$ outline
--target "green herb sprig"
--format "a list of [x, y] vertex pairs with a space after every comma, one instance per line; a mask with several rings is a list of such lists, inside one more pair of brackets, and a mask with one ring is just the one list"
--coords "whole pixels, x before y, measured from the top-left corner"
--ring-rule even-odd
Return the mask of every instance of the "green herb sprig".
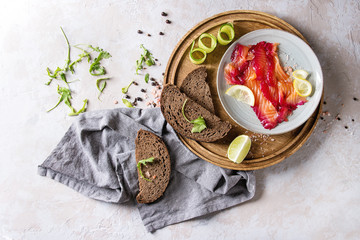
[[148, 83], [149, 79], [149, 74], [148, 72], [145, 76], [145, 82]]
[[69, 113], [69, 116], [74, 116], [78, 115], [86, 110], [87, 99], [84, 100], [84, 104], [82, 108], [78, 111], [77, 111], [73, 108], [71, 104], [70, 99], [72, 99], [71, 92], [71, 90], [70, 89], [58, 86], [57, 89], [57, 91], [60, 96], [59, 100], [58, 101], [55, 106], [48, 110], [47, 112], [49, 112], [51, 111], [59, 105], [62, 101], [71, 109], [71, 113]]
[[132, 84], [134, 81], [133, 79], [127, 86], [122, 88], [122, 93], [126, 94], [127, 93], [129, 88]]
[[126, 107], [130, 108], [134, 108], [134, 106], [130, 103], [132, 102], [130, 102], [126, 99], [122, 99], [122, 100]]
[[[100, 96], [106, 86], [107, 82], [108, 79], [109, 81], [110, 77], [105, 77], [107, 78], [100, 78], [96, 80], [96, 84], [97, 88], [99, 91], [98, 100]], [[102, 82], [102, 85], [99, 84]]]
[[141, 160], [137, 163], [137, 167], [139, 171], [141, 178], [142, 178], [147, 181], [153, 181], [151, 180], [146, 178], [143, 174], [141, 169], [141, 165], [147, 166], [146, 165], [147, 163], [151, 163], [156, 159], [153, 157], [149, 157], [151, 158]]
[[[62, 27], [60, 27], [62, 33], [66, 41], [67, 47], [67, 57], [65, 61], [65, 66], [61, 68], [57, 67], [55, 71], [51, 71], [49, 67], [46, 68], [47, 74], [50, 78], [48, 82], [44, 83], [49, 86], [53, 80], [56, 79], [62, 80], [66, 85], [66, 87], [62, 87], [58, 86], [57, 91], [60, 96], [58, 101], [55, 106], [47, 111], [47, 112], [51, 111], [55, 108], [63, 101], [71, 110], [68, 116], [75, 116], [81, 113], [86, 111], [86, 108], [88, 100], [85, 98], [83, 106], [78, 112], [73, 108], [70, 101], [72, 92], [68, 84], [75, 81], [68, 82], [66, 76], [69, 71], [73, 74], [75, 71], [74, 66], [85, 58], [87, 58], [87, 62], [90, 63], [91, 59], [91, 52], [98, 52], [98, 55], [90, 65], [89, 71], [91, 75], [96, 76], [102, 75], [106, 74], [106, 70], [101, 64], [101, 60], [110, 58], [111, 56], [108, 52], [98, 47], [94, 47], [91, 45], [86, 45], [88, 49], [86, 50], [78, 46], [85, 44], [80, 44], [73, 46], [76, 48], [81, 50], [83, 52], [79, 56], [79, 58], [72, 62], [70, 58], [70, 52], [71, 47], [68, 39]], [[100, 95], [103, 91], [106, 86], [106, 80], [111, 79], [108, 77], [106, 78], [101, 78], [96, 80], [96, 86], [99, 91], [98, 100]], [[101, 81], [103, 83], [100, 85]]]
[[140, 47], [143, 51], [143, 53], [141, 55], [140, 60], [139, 58], [136, 62], [136, 73], [138, 76], [138, 71], [142, 69], [143, 69], [143, 64], [144, 62], [147, 66], [151, 66], [155, 64], [155, 60], [154, 60], [153, 56], [148, 49], [146, 49], [141, 43]]
[[193, 125], [193, 127], [191, 131], [193, 133], [199, 133], [205, 129], [207, 128], [204, 118], [201, 116], [200, 116], [196, 119], [190, 121], [185, 115], [184, 109], [187, 101], [189, 99], [185, 99], [185, 100], [182, 107], [182, 114], [187, 122], [192, 123]]

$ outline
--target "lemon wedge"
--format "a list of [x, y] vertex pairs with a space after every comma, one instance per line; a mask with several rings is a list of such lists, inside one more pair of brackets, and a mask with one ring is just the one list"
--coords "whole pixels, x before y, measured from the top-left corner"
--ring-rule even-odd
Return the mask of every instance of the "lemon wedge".
[[307, 71], [299, 69], [300, 70], [296, 70], [292, 73], [293, 79], [294, 77], [293, 85], [297, 94], [303, 97], [305, 97], [309, 96], [312, 92], [312, 86], [310, 82], [306, 80], [309, 74]]
[[245, 135], [241, 135], [237, 137], [230, 143], [230, 144], [227, 151], [227, 155], [230, 160], [236, 163], [240, 163], [244, 160], [248, 153], [250, 149], [251, 145], [251, 140], [249, 136]]
[[292, 74], [294, 78], [298, 78], [306, 80], [309, 74], [307, 71], [303, 70], [299, 69], [301, 70], [295, 70]]
[[251, 106], [254, 106], [255, 102], [255, 98], [253, 93], [251, 89], [243, 85], [235, 85], [226, 90], [225, 94], [229, 95], [229, 96], [233, 97], [238, 100]]
[[299, 78], [295, 78], [293, 82], [294, 90], [295, 88], [296, 93], [303, 97], [305, 97], [309, 96], [312, 92], [312, 86], [310, 82], [304, 79]]

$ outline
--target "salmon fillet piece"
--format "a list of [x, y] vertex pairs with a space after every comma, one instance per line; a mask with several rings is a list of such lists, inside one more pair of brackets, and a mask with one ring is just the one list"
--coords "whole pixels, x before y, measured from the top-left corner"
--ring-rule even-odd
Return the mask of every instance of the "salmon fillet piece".
[[244, 46], [246, 45], [237, 44], [234, 49], [231, 56], [231, 62], [225, 66], [224, 70], [225, 78], [228, 84], [233, 85], [237, 84], [246, 86], [250, 88], [254, 94], [255, 98], [255, 102], [253, 109], [261, 123], [265, 129], [273, 129], [280, 123], [284, 121], [288, 121], [287, 117], [300, 105], [304, 104], [307, 100], [296, 93], [290, 76], [286, 73], [281, 65], [277, 52], [279, 43], [270, 43], [263, 41], [254, 45]]

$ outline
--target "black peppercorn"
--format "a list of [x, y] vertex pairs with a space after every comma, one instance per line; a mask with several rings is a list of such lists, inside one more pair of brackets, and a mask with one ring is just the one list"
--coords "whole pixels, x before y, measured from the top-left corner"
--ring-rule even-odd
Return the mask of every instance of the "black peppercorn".
[[130, 99], [130, 96], [128, 95], [123, 96], [127, 99]]
[[138, 85], [138, 83], [134, 81], [133, 83], [134, 85]]
[[147, 91], [145, 89], [141, 89], [141, 92], [145, 93]]
[[147, 36], [151, 37], [151, 34], [147, 34]]
[[136, 100], [137, 101], [142, 101], [142, 98], [141, 97], [137, 97]]
[[354, 101], [358, 101], [358, 98], [354, 97], [353, 98]]
[[144, 32], [140, 30], [137, 31], [138, 34], [142, 34]]
[[164, 12], [163, 13], [162, 11], [161, 16], [167, 16], [168, 14]]
[[159, 32], [159, 35], [164, 35], [164, 33], [163, 32]]
[[171, 21], [167, 19], [166, 22], [167, 24], [171, 24]]

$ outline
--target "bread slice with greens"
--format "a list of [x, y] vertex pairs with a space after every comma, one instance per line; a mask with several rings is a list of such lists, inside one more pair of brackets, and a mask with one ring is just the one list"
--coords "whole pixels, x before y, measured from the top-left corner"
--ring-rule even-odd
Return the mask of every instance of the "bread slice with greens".
[[185, 94], [194, 101], [208, 110], [212, 113], [215, 113], [213, 102], [212, 100], [210, 88], [206, 80], [207, 78], [207, 74], [206, 67], [202, 66], [197, 68], [188, 74], [181, 84], [180, 89]]
[[160, 107], [165, 119], [174, 129], [178, 133], [188, 138], [204, 142], [213, 142], [226, 136], [232, 127], [229, 122], [225, 122], [202, 106], [197, 103], [187, 96], [186, 94], [182, 93], [178, 87], [174, 85], [166, 85], [163, 89], [160, 101]]
[[149, 203], [153, 202], [162, 196], [166, 189], [170, 179], [171, 168], [170, 157], [169, 153], [165, 144], [160, 137], [148, 131], [140, 129], [135, 140], [135, 153], [137, 166], [139, 185], [139, 192], [136, 198], [138, 203]]

